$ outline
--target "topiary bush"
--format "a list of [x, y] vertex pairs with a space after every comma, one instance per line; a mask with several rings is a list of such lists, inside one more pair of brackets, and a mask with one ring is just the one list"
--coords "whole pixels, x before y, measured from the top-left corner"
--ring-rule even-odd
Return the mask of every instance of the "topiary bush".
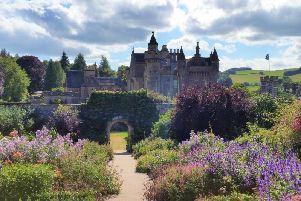
[[27, 200], [49, 191], [53, 185], [55, 176], [54, 171], [51, 167], [47, 165], [37, 164], [15, 164], [11, 165], [4, 165], [0, 171], [0, 200]]
[[171, 137], [180, 141], [188, 139], [190, 131], [193, 130], [198, 131], [211, 130], [216, 134], [227, 139], [233, 139], [243, 133], [247, 128], [247, 122], [251, 119], [254, 106], [249, 99], [247, 94], [241, 90], [232, 88], [228, 89], [218, 84], [209, 84], [203, 87], [194, 86], [184, 89], [177, 97], [176, 105], [173, 113], [171, 125]]

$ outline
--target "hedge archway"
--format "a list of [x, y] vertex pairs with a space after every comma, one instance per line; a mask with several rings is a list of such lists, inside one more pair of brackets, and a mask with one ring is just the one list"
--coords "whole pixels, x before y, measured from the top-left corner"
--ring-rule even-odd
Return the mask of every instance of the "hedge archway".
[[97, 91], [92, 93], [86, 104], [81, 105], [80, 109], [81, 127], [81, 137], [97, 141], [101, 143], [107, 143], [109, 139], [108, 128], [118, 121], [124, 121], [129, 127], [131, 131], [128, 143], [129, 150], [132, 145], [150, 135], [151, 129], [153, 122], [157, 121], [159, 114], [154, 100], [147, 96], [147, 92], [144, 90], [139, 90], [137, 91], [131, 91], [127, 92], [121, 91]]

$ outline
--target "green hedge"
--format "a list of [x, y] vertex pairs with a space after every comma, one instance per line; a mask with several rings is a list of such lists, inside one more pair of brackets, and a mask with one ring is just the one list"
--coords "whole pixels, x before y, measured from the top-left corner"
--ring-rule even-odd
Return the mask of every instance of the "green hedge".
[[105, 133], [106, 127], [107, 122], [111, 121], [115, 117], [121, 116], [128, 120], [129, 124], [134, 128], [134, 135], [129, 138], [131, 140], [128, 144], [133, 144], [150, 135], [153, 122], [157, 121], [159, 115], [156, 106], [155, 102], [152, 98], [148, 97], [146, 90], [140, 90], [136, 91], [131, 91], [127, 92], [117, 91], [118, 92], [110, 91], [97, 91], [92, 93], [87, 103], [81, 106], [79, 116], [82, 121], [81, 126], [81, 137], [86, 138], [97, 141], [101, 143], [109, 142]]

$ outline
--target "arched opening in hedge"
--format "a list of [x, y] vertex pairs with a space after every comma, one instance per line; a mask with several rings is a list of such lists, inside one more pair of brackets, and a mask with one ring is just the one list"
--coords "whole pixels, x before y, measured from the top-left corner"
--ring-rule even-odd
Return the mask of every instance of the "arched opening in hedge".
[[81, 105], [79, 114], [81, 121], [81, 137], [97, 141], [101, 143], [106, 143], [109, 141], [108, 128], [118, 121], [123, 121], [130, 126], [130, 134], [128, 142], [128, 150], [130, 150], [132, 145], [150, 135], [153, 122], [157, 121], [159, 116], [155, 101], [147, 95], [146, 90], [140, 90], [136, 91], [97, 91], [92, 93], [86, 104]]
[[[128, 121], [127, 119], [121, 116], [117, 116], [112, 119], [112, 120], [107, 122], [106, 129], [106, 134], [108, 139], [112, 139], [110, 137], [111, 135], [112, 127], [117, 124], [122, 124], [126, 125], [127, 129], [128, 136], [127, 137], [126, 147], [127, 151], [128, 149], [127, 147], [129, 143], [130, 145], [131, 137], [134, 133], [134, 129]], [[111, 140], [110, 143], [112, 143]]]

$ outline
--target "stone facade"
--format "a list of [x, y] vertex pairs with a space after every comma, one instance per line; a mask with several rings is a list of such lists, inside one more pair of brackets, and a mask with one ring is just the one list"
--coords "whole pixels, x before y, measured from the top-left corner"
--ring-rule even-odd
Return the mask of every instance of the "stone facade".
[[80, 70], [72, 70], [68, 71], [65, 91], [67, 92], [71, 92], [78, 93], [78, 94], [82, 99], [85, 98], [89, 97], [90, 94], [95, 90], [126, 90], [126, 86], [125, 85], [122, 81], [120, 77], [99, 77], [98, 74], [97, 69], [87, 69], [82, 71]]
[[200, 53], [199, 43], [197, 42], [196, 51], [193, 57], [189, 59], [186, 59], [182, 48], [172, 51], [172, 49], [168, 50], [166, 45], [162, 46], [161, 50], [158, 50], [158, 44], [153, 32], [149, 43], [148, 44], [148, 50], [143, 53], [135, 53], [133, 48], [131, 56], [131, 61], [130, 66], [127, 71], [127, 81], [128, 79], [127, 88], [129, 90], [135, 90], [143, 88], [159, 93], [163, 95], [173, 97], [182, 89], [187, 86], [196, 85], [204, 85], [210, 82], [216, 82], [218, 77], [219, 67], [219, 60], [218, 55], [215, 49], [210, 55], [209, 57], [202, 57]]
[[261, 81], [260, 89], [260, 93], [268, 93], [272, 95], [274, 97], [278, 96], [277, 95], [277, 93], [279, 82], [278, 76], [263, 76], [265, 77], [260, 77], [260, 83]]

